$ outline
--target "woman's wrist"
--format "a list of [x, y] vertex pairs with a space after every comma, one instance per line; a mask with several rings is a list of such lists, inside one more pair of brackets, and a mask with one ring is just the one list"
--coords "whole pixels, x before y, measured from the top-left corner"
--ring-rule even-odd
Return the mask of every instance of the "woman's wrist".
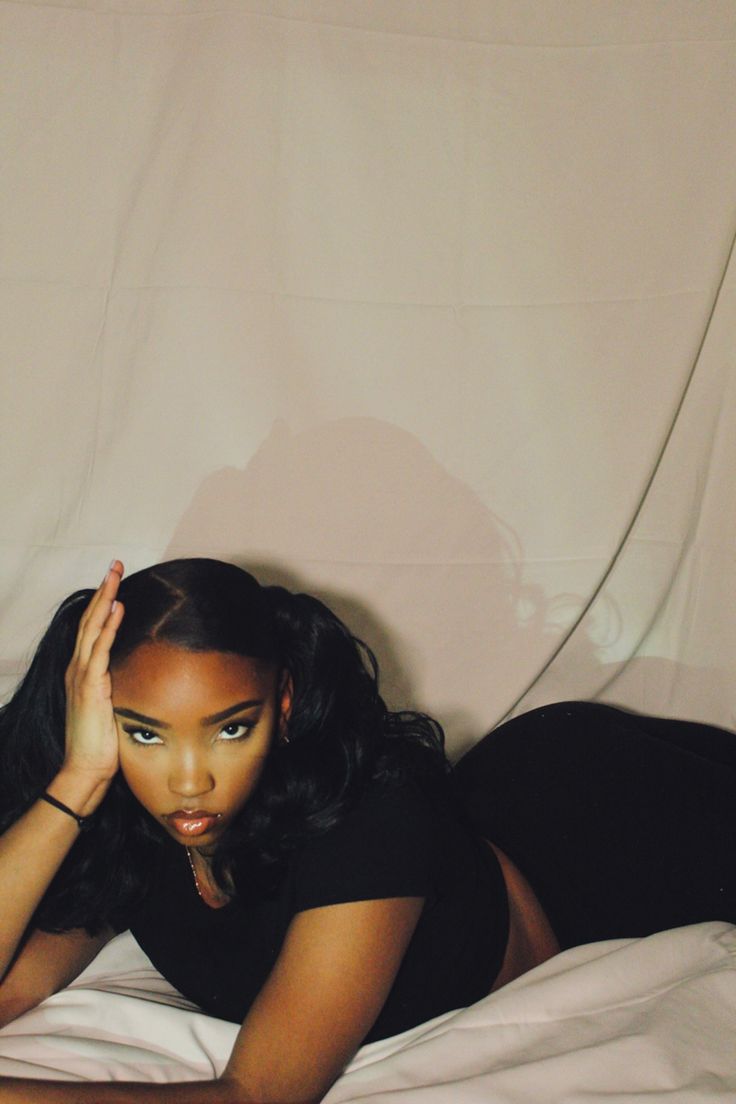
[[77, 817], [86, 818], [93, 814], [103, 799], [112, 780], [111, 778], [104, 779], [64, 766], [46, 788], [46, 793], [61, 803]]

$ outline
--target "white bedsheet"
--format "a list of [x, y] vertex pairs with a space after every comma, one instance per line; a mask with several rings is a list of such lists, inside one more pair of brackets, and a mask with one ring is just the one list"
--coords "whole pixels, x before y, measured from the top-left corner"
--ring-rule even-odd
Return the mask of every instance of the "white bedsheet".
[[[568, 951], [467, 1009], [451, 1013], [397, 1037], [364, 1047], [326, 1097], [328, 1104], [368, 1101], [374, 1104], [555, 1104], [681, 1101], [692, 1104], [736, 1101], [736, 927], [715, 921], [662, 933], [646, 939], [593, 944]], [[163, 1082], [217, 1075], [227, 1058], [238, 1027], [200, 1014], [160, 977], [127, 932], [112, 941], [74, 984], [0, 1031], [0, 1075], [86, 1079], [134, 1079]]]

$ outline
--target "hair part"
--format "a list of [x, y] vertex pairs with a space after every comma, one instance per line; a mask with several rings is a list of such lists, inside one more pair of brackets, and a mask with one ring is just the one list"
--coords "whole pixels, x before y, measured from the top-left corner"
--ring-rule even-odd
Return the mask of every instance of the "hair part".
[[232, 564], [205, 558], [169, 561], [133, 574], [120, 582], [119, 597], [126, 609], [111, 652], [112, 663], [118, 662], [144, 642], [164, 642], [193, 651], [217, 651], [270, 660], [277, 658], [274, 622], [265, 591], [253, 576]]

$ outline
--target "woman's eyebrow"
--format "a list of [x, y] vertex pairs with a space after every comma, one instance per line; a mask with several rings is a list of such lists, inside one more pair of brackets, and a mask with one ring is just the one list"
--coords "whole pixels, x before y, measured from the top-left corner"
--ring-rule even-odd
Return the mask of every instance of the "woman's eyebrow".
[[[219, 712], [202, 718], [200, 722], [202, 726], [208, 726], [219, 722], [242, 710], [263, 705], [263, 699], [251, 699], [236, 703]], [[115, 708], [114, 713], [122, 717], [155, 727], [163, 729], [170, 729], [171, 725], [162, 721], [126, 708]]]
[[112, 711], [117, 715], [155, 727], [165, 729], [169, 729], [171, 726], [165, 722], [156, 719], [139, 713], [130, 709], [120, 708], [116, 708]]
[[[239, 711], [263, 705], [263, 699], [251, 699], [236, 703], [219, 712], [202, 718], [200, 722], [202, 726], [212, 725], [229, 717]], [[114, 713], [122, 717], [155, 727], [163, 729], [170, 729], [171, 725], [162, 721], [126, 708], [115, 708]]]
[[201, 722], [202, 726], [212, 725], [229, 717], [233, 714], [240, 711], [262, 705], [264, 699], [252, 699], [239, 702], [217, 713], [202, 718]]

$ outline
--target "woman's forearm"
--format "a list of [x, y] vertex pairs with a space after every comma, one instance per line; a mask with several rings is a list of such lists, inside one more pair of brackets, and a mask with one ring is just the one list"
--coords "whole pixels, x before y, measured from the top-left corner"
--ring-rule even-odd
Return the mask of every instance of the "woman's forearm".
[[133, 1082], [55, 1082], [18, 1078], [0, 1079], [0, 1104], [94, 1104], [144, 1104], [148, 1101], [156, 1101], [162, 1104], [243, 1104], [244, 1098], [234, 1095], [232, 1087], [221, 1081], [204, 1081], [184, 1082], [165, 1085]]
[[[131, 1082], [55, 1082], [17, 1078], [1, 1078], [0, 1083], [0, 1104], [145, 1104], [150, 1101], [159, 1104], [267, 1104], [249, 1096], [233, 1081], [222, 1079], [211, 1081], [195, 1081], [166, 1084]], [[317, 1100], [292, 1102], [292, 1104], [318, 1104]], [[279, 1104], [290, 1104], [285, 1100]]]
[[[42, 800], [38, 801], [0, 837], [0, 885], [3, 891], [0, 906], [0, 980], [5, 976], [32, 915], [61, 864], [77, 839], [80, 829], [73, 817]], [[49, 785], [48, 792], [81, 816], [88, 815], [100, 801], [109, 783], [62, 770]]]

